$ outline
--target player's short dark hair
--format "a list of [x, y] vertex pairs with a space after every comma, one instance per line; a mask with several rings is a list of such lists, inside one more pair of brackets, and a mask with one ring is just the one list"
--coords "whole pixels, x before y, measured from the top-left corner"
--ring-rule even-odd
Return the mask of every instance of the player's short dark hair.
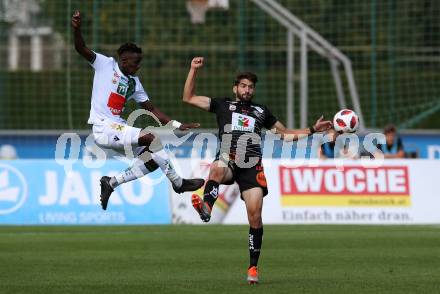
[[133, 43], [127, 42], [129, 43], [122, 44], [117, 51], [118, 56], [122, 55], [125, 52], [129, 52], [142, 54], [142, 49], [135, 44]]
[[392, 133], [396, 133], [397, 131], [396, 127], [394, 125], [390, 124], [386, 126], [385, 126], [384, 130], [384, 134]]
[[243, 79], [247, 79], [253, 83], [254, 85], [256, 84], [258, 80], [257, 75], [251, 72], [242, 72], [238, 74], [237, 75], [234, 81], [234, 86], [237, 86], [240, 82]]

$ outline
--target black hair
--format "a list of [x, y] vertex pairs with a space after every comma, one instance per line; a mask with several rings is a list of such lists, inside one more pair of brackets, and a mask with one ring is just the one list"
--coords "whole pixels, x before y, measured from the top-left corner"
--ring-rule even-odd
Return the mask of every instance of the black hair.
[[387, 125], [384, 129], [384, 134], [392, 133], [396, 133], [397, 131], [396, 127], [394, 125], [391, 124]]
[[129, 52], [142, 54], [142, 49], [135, 44], [133, 43], [127, 42], [129, 43], [122, 44], [117, 51], [118, 56], [120, 56], [125, 52]]
[[258, 79], [256, 75], [257, 74], [255, 74], [251, 72], [242, 72], [238, 74], [237, 75], [234, 81], [234, 86], [237, 86], [240, 82], [243, 79], [247, 79], [253, 83], [254, 85], [257, 83]]

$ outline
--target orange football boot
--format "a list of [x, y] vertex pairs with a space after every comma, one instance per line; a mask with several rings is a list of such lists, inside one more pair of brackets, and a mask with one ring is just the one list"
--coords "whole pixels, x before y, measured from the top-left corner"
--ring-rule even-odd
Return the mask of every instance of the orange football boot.
[[252, 285], [253, 284], [258, 284], [259, 280], [258, 273], [258, 268], [255, 266], [253, 266], [248, 269], [248, 274], [247, 278], [248, 284]]
[[209, 222], [209, 221], [211, 217], [211, 212], [212, 208], [208, 204], [203, 201], [203, 199], [196, 194], [193, 194], [192, 197], [192, 205], [194, 208], [199, 214], [201, 219], [205, 222]]

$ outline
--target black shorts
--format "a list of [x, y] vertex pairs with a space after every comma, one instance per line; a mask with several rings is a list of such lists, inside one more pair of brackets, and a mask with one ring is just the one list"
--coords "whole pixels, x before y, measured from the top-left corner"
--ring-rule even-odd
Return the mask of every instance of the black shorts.
[[221, 184], [229, 185], [234, 184], [232, 183], [237, 182], [241, 193], [249, 189], [253, 188], [258, 187], [262, 188], [263, 192], [263, 196], [266, 196], [268, 193], [267, 183], [262, 164], [261, 157], [255, 166], [247, 168], [241, 168], [237, 166], [234, 160], [227, 160], [220, 158], [217, 154], [215, 161], [220, 160], [226, 163], [231, 170], [233, 175], [231, 180]]

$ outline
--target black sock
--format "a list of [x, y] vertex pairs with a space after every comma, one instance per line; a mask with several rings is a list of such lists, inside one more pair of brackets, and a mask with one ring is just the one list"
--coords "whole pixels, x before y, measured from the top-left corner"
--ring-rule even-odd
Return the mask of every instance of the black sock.
[[219, 192], [219, 183], [215, 181], [211, 180], [209, 180], [206, 184], [204, 190], [204, 197], [203, 199], [205, 203], [208, 203], [211, 208], [212, 208], [218, 196]]
[[159, 167], [153, 160], [149, 160], [151, 161], [145, 162], [145, 164], [144, 164], [147, 169], [151, 172], [152, 172], [159, 168]]
[[256, 229], [250, 227], [249, 232], [249, 244], [250, 262], [250, 266], [248, 267], [257, 266], [261, 248], [262, 244], [263, 231], [263, 227]]

